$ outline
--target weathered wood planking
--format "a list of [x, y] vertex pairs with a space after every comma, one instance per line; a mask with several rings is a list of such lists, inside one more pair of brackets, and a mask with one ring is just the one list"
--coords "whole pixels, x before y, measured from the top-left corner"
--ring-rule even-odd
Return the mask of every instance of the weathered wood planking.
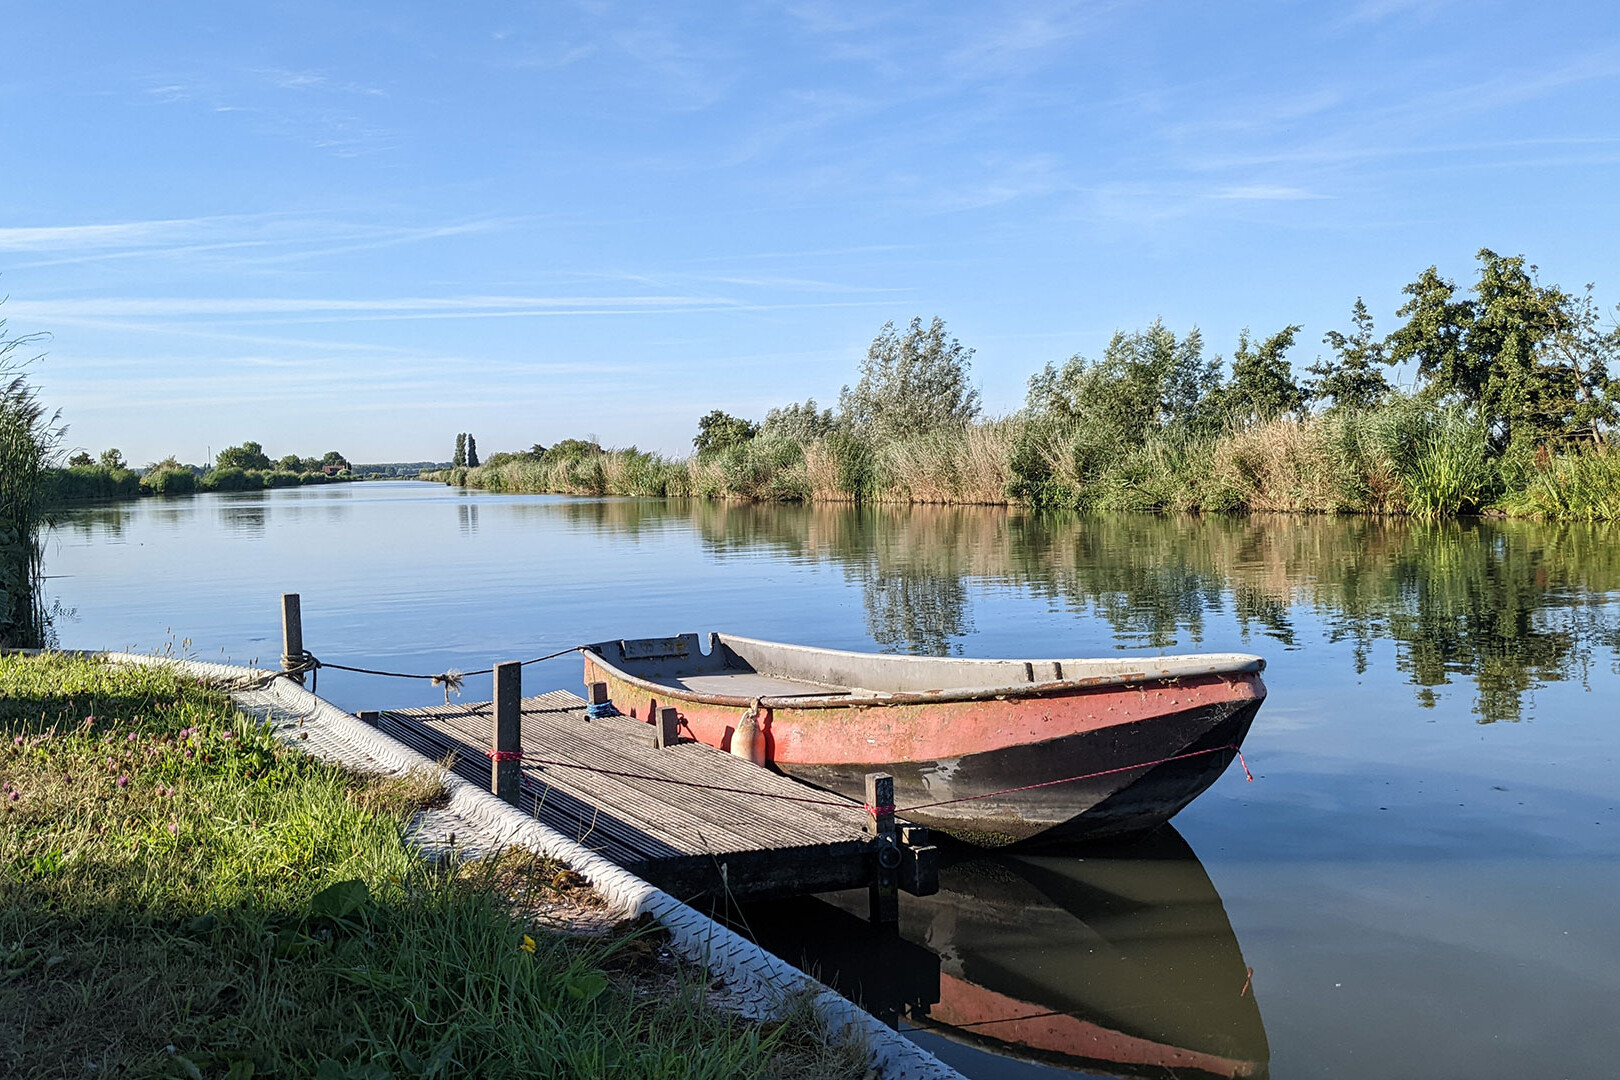
[[[863, 834], [864, 807], [834, 794], [820, 792], [703, 744], [688, 741], [656, 750], [650, 725], [621, 715], [587, 720], [583, 698], [561, 691], [521, 700], [522, 779], [518, 807], [673, 894], [684, 897], [729, 895], [741, 901], [863, 886], [875, 869], [870, 844]], [[456, 772], [481, 785], [489, 784], [492, 702], [387, 711], [378, 718], [378, 728], [437, 759], [453, 754]], [[721, 791], [661, 782], [667, 779], [737, 790]], [[564, 762], [606, 772], [545, 763]]]

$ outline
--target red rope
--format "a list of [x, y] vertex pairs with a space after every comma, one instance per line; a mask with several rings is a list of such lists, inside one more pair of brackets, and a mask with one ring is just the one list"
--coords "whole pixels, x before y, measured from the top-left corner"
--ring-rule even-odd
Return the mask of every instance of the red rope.
[[1243, 758], [1241, 749], [1234, 744], [1195, 751], [1138, 764], [1105, 770], [1054, 780], [975, 795], [909, 806], [897, 810], [896, 814], [905, 814], [916, 810], [976, 800], [1042, 788], [1156, 766], [1208, 754], [1231, 750], [1236, 752], [1248, 781], [1252, 783], [1254, 779]]
[[522, 760], [524, 756], [522, 750], [509, 751], [485, 750], [484, 755], [493, 761], [501, 761]]

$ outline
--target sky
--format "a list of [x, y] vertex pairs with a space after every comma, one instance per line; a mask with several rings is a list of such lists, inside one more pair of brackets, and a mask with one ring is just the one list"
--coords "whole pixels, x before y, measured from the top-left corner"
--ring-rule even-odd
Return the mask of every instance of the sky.
[[1606, 308], [1620, 300], [1620, 4], [1367, 0], [1361, 3], [563, 3], [3, 3], [8, 59], [0, 70], [0, 291], [9, 334], [46, 333], [30, 377], [68, 425], [68, 447], [119, 448], [137, 465], [173, 454], [192, 463], [249, 438], [276, 456], [339, 450], [354, 461], [448, 459], [457, 432], [472, 431], [483, 454], [578, 436], [676, 454], [688, 450], [698, 417], [715, 407], [750, 417], [809, 396], [831, 405], [885, 322], [938, 316], [974, 354], [972, 374], [990, 414], [1018, 409], [1030, 374], [1159, 317], [1228, 356], [1240, 330], [1304, 326], [1291, 360], [1308, 366], [1362, 295], [1384, 331], [1394, 327], [1401, 286], [1430, 264], [1466, 284], [1479, 247], [1528, 256], [1546, 282], [1595, 284]]

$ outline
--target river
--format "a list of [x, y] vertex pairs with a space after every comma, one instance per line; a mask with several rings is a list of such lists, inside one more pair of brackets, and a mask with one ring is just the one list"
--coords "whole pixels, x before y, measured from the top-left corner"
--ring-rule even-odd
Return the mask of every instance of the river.
[[[1620, 1075], [1620, 529], [1518, 522], [1419, 523], [1327, 518], [1056, 517], [993, 509], [812, 507], [492, 495], [408, 482], [167, 498], [63, 512], [46, 543], [47, 592], [62, 647], [166, 649], [204, 659], [273, 662], [279, 650], [278, 594], [302, 594], [306, 647], [325, 660], [410, 671], [471, 670], [599, 639], [710, 630], [844, 648], [988, 656], [1088, 656], [1125, 650], [1261, 652], [1270, 694], [1244, 747], [1255, 782], [1233, 768], [1148, 845], [1076, 855], [1012, 857], [951, 853], [937, 898], [903, 898], [900, 936], [872, 936], [851, 896], [754, 907], [742, 919], [760, 940], [855, 995], [972, 1077], [1143, 1076], [1582, 1078]], [[324, 671], [319, 692], [350, 710], [442, 702], [432, 686]], [[527, 668], [525, 691], [580, 687], [577, 657]]]

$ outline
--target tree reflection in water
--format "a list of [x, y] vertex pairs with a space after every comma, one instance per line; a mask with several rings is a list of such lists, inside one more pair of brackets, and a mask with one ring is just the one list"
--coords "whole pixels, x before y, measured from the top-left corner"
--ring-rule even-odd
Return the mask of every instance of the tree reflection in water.
[[1613, 665], [1620, 639], [1620, 527], [1481, 520], [1426, 524], [1402, 519], [1271, 515], [1191, 517], [1144, 515], [1052, 515], [992, 508], [811, 506], [625, 499], [574, 501], [535, 509], [622, 534], [689, 526], [717, 557], [768, 551], [790, 559], [835, 564], [862, 590], [868, 631], [882, 649], [921, 654], [961, 653], [973, 625], [974, 593], [1009, 586], [1108, 625], [1121, 648], [1201, 648], [1211, 616], [1232, 617], [1242, 630], [1291, 646], [1307, 644], [1300, 626], [1319, 623], [1328, 641], [1348, 643], [1357, 673], [1372, 665], [1376, 642], [1393, 641], [1398, 665], [1424, 705], [1434, 704], [1437, 688], [1462, 680], [1472, 684], [1475, 713], [1483, 723], [1520, 719], [1526, 694], [1540, 683], [1584, 678], [1594, 664]]
[[671, 512], [689, 514], [712, 550], [767, 547], [795, 556], [837, 563], [863, 590], [869, 632], [883, 649], [930, 654], [958, 653], [972, 628], [972, 586], [1015, 586], [1084, 615], [1104, 620], [1123, 647], [1198, 648], [1211, 615], [1229, 614], [1244, 631], [1299, 645], [1301, 616], [1312, 615], [1332, 642], [1349, 642], [1358, 673], [1370, 665], [1374, 643], [1388, 639], [1397, 645], [1396, 663], [1428, 706], [1436, 688], [1464, 678], [1472, 683], [1480, 722], [1517, 720], [1527, 691], [1544, 682], [1581, 678], [1620, 646], [1620, 530], [1610, 526], [1476, 520], [1428, 524], [1402, 520], [1284, 516], [1178, 518], [1144, 515], [1045, 515], [974, 508], [796, 507], [670, 503]]

